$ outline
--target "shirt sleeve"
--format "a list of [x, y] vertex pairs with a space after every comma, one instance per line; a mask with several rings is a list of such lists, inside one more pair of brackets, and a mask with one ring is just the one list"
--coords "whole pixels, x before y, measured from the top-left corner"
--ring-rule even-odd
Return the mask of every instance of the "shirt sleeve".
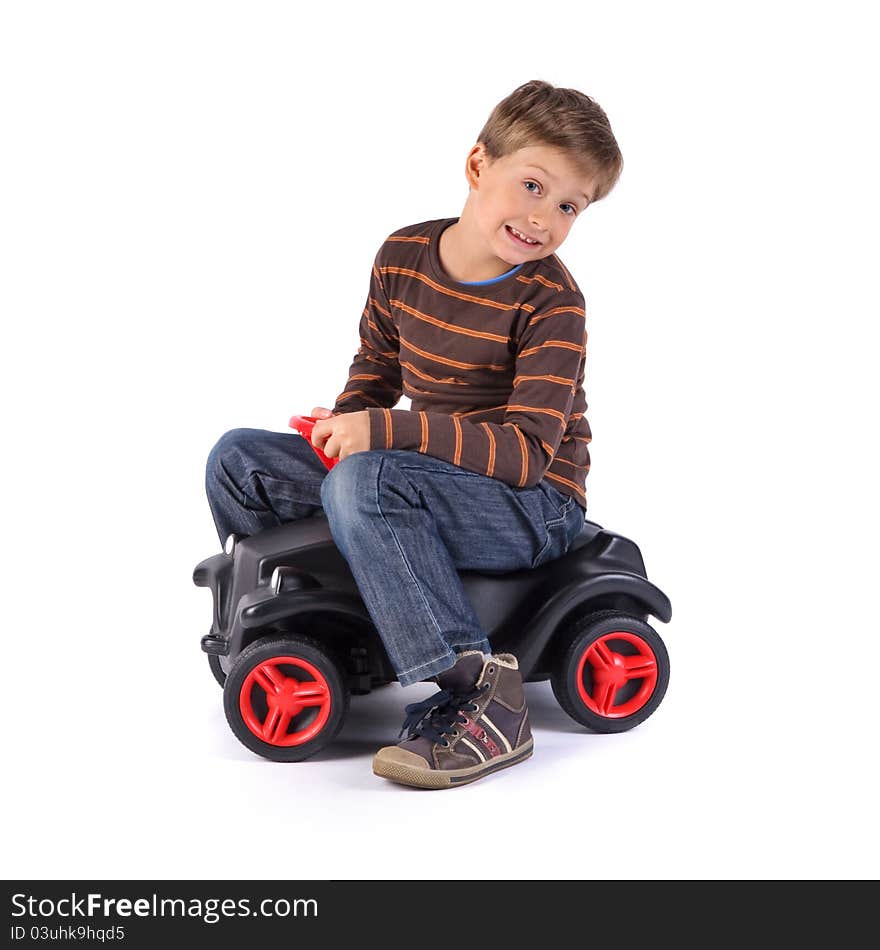
[[360, 346], [349, 369], [348, 380], [343, 390], [337, 397], [332, 412], [336, 414], [358, 411], [371, 407], [392, 407], [399, 401], [402, 394], [401, 369], [399, 363], [399, 335], [393, 319], [379, 268], [379, 254], [373, 263], [367, 299], [360, 321]]
[[369, 408], [371, 449], [392, 448], [409, 449], [443, 459], [468, 470], [497, 478], [514, 487], [532, 487], [540, 481], [555, 456], [568, 423], [585, 358], [586, 340], [584, 297], [577, 291], [563, 291], [544, 308], [532, 314], [516, 346], [515, 369], [512, 389], [500, 423], [471, 421], [458, 415], [421, 411]]

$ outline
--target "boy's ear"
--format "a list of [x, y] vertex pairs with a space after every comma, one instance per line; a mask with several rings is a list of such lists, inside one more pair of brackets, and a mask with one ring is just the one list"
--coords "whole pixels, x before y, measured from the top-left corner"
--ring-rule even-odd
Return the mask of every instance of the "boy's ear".
[[467, 156], [465, 172], [468, 183], [471, 188], [477, 187], [479, 182], [479, 176], [486, 161], [486, 157], [485, 146], [479, 142], [472, 147]]

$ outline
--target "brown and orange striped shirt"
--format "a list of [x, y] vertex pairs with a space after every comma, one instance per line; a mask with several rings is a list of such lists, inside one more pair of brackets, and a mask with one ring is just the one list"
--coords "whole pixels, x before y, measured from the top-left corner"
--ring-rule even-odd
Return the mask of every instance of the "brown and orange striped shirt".
[[[523, 264], [494, 280], [474, 283], [456, 282], [443, 271], [438, 252], [440, 233], [459, 218], [442, 218], [401, 228], [388, 237], [375, 257], [366, 305], [360, 322], [360, 346], [350, 367], [348, 382], [333, 407], [334, 414], [367, 409], [370, 418], [370, 449], [393, 448], [415, 450], [518, 487], [532, 487], [543, 479], [586, 508], [585, 479], [589, 468], [591, 432], [585, 413], [584, 377], [586, 338], [584, 298], [573, 278], [556, 254]], [[393, 410], [403, 394], [411, 400], [411, 410]]]

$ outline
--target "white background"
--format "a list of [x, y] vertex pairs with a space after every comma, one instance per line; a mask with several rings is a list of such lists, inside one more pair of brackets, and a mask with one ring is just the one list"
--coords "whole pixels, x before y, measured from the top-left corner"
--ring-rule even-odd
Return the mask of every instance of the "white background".
[[[6, 878], [718, 878], [875, 878], [878, 872], [876, 532], [878, 170], [876, 50], [865, 3], [651, 4], [482, 2], [334, 4], [150, 2], [6, 3], [0, 15], [3, 378], [3, 844], [0, 868]], [[406, 224], [462, 212], [465, 157], [495, 102], [532, 77], [585, 91], [606, 109], [626, 160], [619, 186], [581, 219], [559, 253], [586, 293], [589, 340], [587, 395], [593, 435], [589, 517], [639, 543], [651, 578], [672, 598], [673, 622], [659, 626], [673, 661], [670, 688], [655, 716], [623, 736], [590, 736], [565, 717], [545, 683], [528, 686], [537, 750], [529, 763], [444, 795], [402, 789], [371, 775], [372, 752], [395, 739], [404, 707], [429, 687], [391, 688], [355, 701], [340, 739], [316, 760], [285, 766], [254, 757], [230, 733], [199, 640], [210, 624], [210, 595], [190, 582], [193, 565], [219, 548], [202, 486], [206, 454], [224, 430], [244, 425], [286, 431], [288, 415], [331, 402], [346, 380], [374, 254], [388, 233]]]

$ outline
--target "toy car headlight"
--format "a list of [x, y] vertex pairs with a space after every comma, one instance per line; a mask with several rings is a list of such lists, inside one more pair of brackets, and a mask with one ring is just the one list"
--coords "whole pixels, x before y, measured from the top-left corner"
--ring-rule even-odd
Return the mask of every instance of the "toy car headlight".
[[270, 585], [275, 595], [280, 594], [283, 581], [283, 573], [280, 567], [275, 567], [271, 576]]
[[232, 556], [238, 539], [234, 533], [228, 536], [224, 545], [224, 551], [227, 555]]
[[285, 591], [297, 590], [302, 588], [303, 584], [300, 572], [291, 566], [283, 565], [275, 567], [270, 578], [270, 586], [274, 594], [277, 595]]

